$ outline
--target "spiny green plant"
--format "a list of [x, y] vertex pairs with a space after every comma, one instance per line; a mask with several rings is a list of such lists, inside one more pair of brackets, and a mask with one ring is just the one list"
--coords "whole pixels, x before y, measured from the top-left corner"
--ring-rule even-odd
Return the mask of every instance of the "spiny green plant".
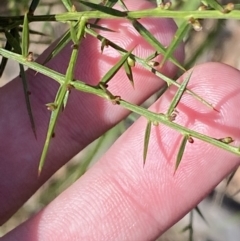
[[[217, 139], [189, 129], [174, 122], [176, 115], [175, 111], [182, 97], [185, 92], [191, 95], [203, 104], [216, 111], [213, 106], [188, 88], [188, 84], [191, 79], [191, 74], [187, 76], [181, 84], [159, 72], [156, 66], [162, 67], [166, 61], [170, 61], [182, 71], [184, 71], [190, 67], [193, 60], [202, 49], [205, 45], [199, 47], [199, 50], [186, 65], [182, 64], [172, 55], [181, 42], [190, 35], [192, 30], [197, 31], [202, 30], [201, 19], [240, 19], [240, 4], [236, 4], [230, 3], [226, 5], [222, 5], [215, 0], [193, 1], [190, 3], [183, 3], [183, 1], [173, 1], [172, 6], [169, 2], [156, 0], [157, 7], [153, 9], [147, 9], [136, 11], [129, 11], [125, 5], [123, 0], [107, 0], [97, 4], [92, 2], [78, 1], [81, 5], [90, 8], [90, 10], [78, 11], [73, 3], [69, 0], [61, 0], [67, 11], [65, 13], [48, 15], [33, 15], [40, 1], [33, 0], [27, 13], [23, 16], [10, 16], [4, 17], [0, 16], [0, 31], [5, 34], [6, 42], [4, 47], [0, 49], [0, 54], [2, 57], [0, 68], [0, 74], [2, 74], [7, 63], [7, 59], [16, 60], [19, 64], [26, 104], [30, 121], [34, 133], [36, 136], [34, 118], [29, 97], [28, 82], [25, 75], [24, 66], [51, 78], [59, 83], [59, 88], [54, 100], [50, 103], [46, 103], [47, 109], [51, 111], [51, 115], [41, 158], [39, 164], [39, 176], [43, 167], [51, 140], [54, 135], [56, 123], [61, 116], [61, 112], [66, 108], [71, 91], [73, 88], [81, 92], [91, 93], [107, 100], [143, 117], [147, 119], [143, 150], [143, 166], [147, 160], [148, 144], [151, 137], [151, 126], [160, 124], [165, 125], [179, 132], [182, 136], [175, 166], [175, 172], [181, 162], [185, 148], [188, 143], [193, 143], [193, 139], [197, 139], [201, 140], [235, 154], [240, 156], [240, 146], [229, 145], [234, 141], [231, 137], [221, 137]], [[128, 77], [130, 82], [134, 87], [134, 79], [132, 73], [135, 63], [139, 64], [145, 69], [152, 72], [166, 82], [167, 87], [174, 85], [178, 88], [166, 113], [155, 113], [145, 108], [126, 101], [119, 96], [113, 95], [108, 89], [108, 84], [122, 67]], [[101, 51], [107, 46], [110, 46], [119, 52], [121, 56], [120, 60], [104, 75], [97, 85], [91, 85], [87, 84], [82, 80], [75, 79], [74, 74], [79, 48], [81, 42], [85, 35], [90, 35], [101, 41]], [[104, 28], [99, 20], [104, 18], [110, 20], [120, 18], [128, 20], [143, 38], [155, 49], [154, 53], [146, 58], [141, 58], [126, 50], [98, 33], [98, 29], [108, 31], [112, 30]], [[68, 23], [69, 27], [65, 34], [60, 38], [52, 51], [42, 64], [33, 61], [32, 54], [29, 50], [30, 35], [35, 32], [29, 28], [29, 23], [36, 22], [45, 22], [57, 22]], [[148, 17], [163, 18], [171, 18], [177, 21], [179, 27], [170, 45], [166, 48], [137, 20]], [[73, 47], [70, 59], [66, 73], [62, 74], [45, 66], [46, 63], [57, 55], [71, 40], [73, 43]], [[163, 55], [162, 63], [157, 63], [152, 60], [158, 55]], [[124, 9], [120, 11], [113, 8], [116, 3], [120, 4]], [[185, 4], [186, 10], [178, 10], [179, 6]], [[197, 207], [197, 212], [202, 215]]]

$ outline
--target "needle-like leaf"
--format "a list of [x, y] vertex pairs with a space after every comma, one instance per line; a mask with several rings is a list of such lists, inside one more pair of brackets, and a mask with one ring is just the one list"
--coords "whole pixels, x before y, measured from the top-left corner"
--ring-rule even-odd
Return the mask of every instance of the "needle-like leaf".
[[202, 0], [202, 2], [206, 5], [208, 5], [212, 7], [213, 9], [218, 10], [222, 12], [224, 10], [222, 6], [221, 7], [221, 3], [220, 5], [216, 0]]
[[115, 32], [117, 31], [101, 26], [102, 25], [98, 25], [94, 23], [95, 24], [89, 23], [88, 22], [88, 26], [87, 24], [88, 28], [97, 29], [109, 32]]
[[[132, 20], [132, 23], [134, 27], [139, 33], [149, 44], [155, 48], [157, 52], [162, 53], [160, 54], [164, 55], [166, 54], [166, 50], [164, 46], [146, 29], [140, 22], [136, 20]], [[185, 68], [180, 64], [178, 60], [171, 56], [169, 56], [169, 60], [176, 65], [176, 66], [185, 71]]]
[[233, 171], [227, 179], [227, 181], [226, 186], [228, 186], [231, 181], [236, 173], [238, 169], [234, 170], [236, 171]]
[[107, 0], [102, 2], [106, 4], [102, 4], [108, 7], [112, 7], [119, 1], [117, 0]]
[[187, 32], [191, 29], [191, 25], [186, 21], [185, 23], [184, 21], [178, 29], [175, 35], [173, 40], [172, 40], [170, 45], [168, 47], [165, 54], [163, 59], [161, 63], [160, 62], [160, 67], [162, 67], [165, 62], [171, 57], [176, 49], [179, 45], [183, 39], [187, 34]]
[[[19, 36], [17, 28], [14, 28], [9, 31], [5, 30], [4, 32], [7, 40], [6, 42], [5, 49], [7, 50], [11, 50], [13, 49], [15, 53], [21, 54], [21, 47], [18, 40]], [[1, 77], [5, 69], [8, 59], [4, 57], [3, 57], [1, 61], [0, 68], [0, 77]]]
[[127, 61], [125, 61], [124, 66], [125, 71], [128, 78], [132, 86], [134, 87], [134, 83], [133, 78], [132, 70], [130, 66]]
[[161, 54], [156, 51], [150, 55], [146, 58], [146, 62], [148, 62], [158, 56], [158, 55]]
[[17, 32], [17, 29], [13, 29], [9, 32], [10, 31], [5, 31], [5, 35], [7, 39], [7, 43], [9, 43], [11, 47], [12, 49], [13, 47], [14, 52], [20, 54], [21, 54], [21, 48], [20, 44], [18, 40], [20, 39], [18, 38], [19, 36]]
[[27, 57], [28, 56], [29, 42], [29, 26], [28, 15], [27, 12], [24, 16], [23, 28], [22, 37], [22, 53], [23, 57]]
[[27, 80], [24, 68], [22, 64], [19, 64], [20, 70], [20, 75], [22, 80], [23, 90], [25, 98], [25, 101], [29, 117], [31, 125], [32, 130], [35, 137], [36, 138], [37, 138], [36, 129], [35, 123], [32, 111], [31, 102], [30, 103], [29, 93]]
[[177, 159], [175, 164], [175, 168], [174, 172], [176, 172], [179, 166], [183, 156], [187, 142], [188, 142], [188, 135], [184, 135], [182, 141], [177, 155]]
[[101, 12], [105, 13], [118, 17], [127, 17], [127, 12], [123, 12], [103, 5], [97, 4], [91, 2], [79, 1], [81, 3], [88, 7], [93, 8], [91, 9], [97, 10]]
[[[12, 48], [12, 46], [9, 39], [8, 38], [12, 37], [12, 35], [7, 31], [5, 31], [5, 35], [7, 39], [6, 43], [4, 49], [7, 50], [11, 50]], [[4, 57], [3, 56], [0, 64], [0, 77], [1, 77], [5, 69], [6, 65], [8, 61], [8, 58]]]
[[182, 96], [186, 89], [188, 83], [191, 77], [192, 73], [192, 71], [185, 79], [181, 85], [178, 89], [173, 99], [174, 100], [172, 100], [167, 112], [167, 116], [170, 116], [172, 114], [179, 102], [182, 97]]
[[189, 230], [190, 229], [192, 229], [192, 226], [190, 224], [186, 226], [180, 231], [183, 233]]
[[[48, 35], [42, 32], [34, 30], [29, 29], [29, 34], [43, 36], [48, 36]], [[19, 28], [19, 33], [21, 29], [22, 28]]]
[[66, 9], [70, 12], [72, 11], [72, 7], [73, 5], [71, 1], [72, 0], [61, 0]]
[[120, 0], [118, 1], [121, 6], [122, 6], [125, 11], [128, 11], [128, 9], [126, 5], [123, 0]]
[[[108, 1], [103, 1], [102, 5], [106, 7], [112, 8], [118, 1], [119, 0], [106, 0]], [[98, 18], [97, 18], [94, 23], [95, 24], [97, 24], [100, 19]]]
[[71, 21], [70, 23], [69, 21], [70, 26], [70, 30], [71, 38], [74, 44], [77, 44], [79, 40], [77, 35], [77, 31], [79, 31], [74, 27], [79, 23], [75, 24], [77, 23]]
[[195, 210], [202, 219], [207, 225], [209, 225], [206, 219], [202, 213], [199, 207], [197, 206], [196, 205]]
[[56, 56], [66, 45], [70, 42], [71, 38], [70, 30], [68, 30], [61, 38], [58, 42], [54, 48], [49, 54], [46, 58], [43, 64], [44, 65], [50, 60]]
[[103, 76], [100, 82], [101, 83], [107, 84], [118, 71], [123, 65], [127, 59], [130, 55], [132, 51], [132, 50], [128, 52], [124, 55], [122, 57], [107, 73]]
[[[22, 64], [19, 64], [20, 70], [20, 75], [22, 80], [23, 90], [25, 98], [26, 105], [30, 121], [33, 132], [36, 138], [36, 129], [32, 111], [29, 95], [28, 85], [24, 68]], [[9, 43], [16, 53], [21, 54], [22, 50], [21, 49], [20, 42], [20, 38], [17, 29], [12, 29], [9, 34], [9, 32], [7, 31], [5, 31], [5, 35]]]
[[66, 92], [63, 100], [63, 109], [65, 109], [67, 104], [68, 98], [69, 98], [70, 90], [66, 90], [68, 91]]
[[144, 139], [144, 143], [143, 156], [143, 166], [144, 166], [146, 161], [148, 149], [150, 137], [151, 131], [152, 122], [149, 120], [146, 127]]
[[29, 14], [33, 14], [36, 9], [38, 5], [40, 0], [32, 0], [31, 4], [30, 5], [28, 13], [29, 11]]

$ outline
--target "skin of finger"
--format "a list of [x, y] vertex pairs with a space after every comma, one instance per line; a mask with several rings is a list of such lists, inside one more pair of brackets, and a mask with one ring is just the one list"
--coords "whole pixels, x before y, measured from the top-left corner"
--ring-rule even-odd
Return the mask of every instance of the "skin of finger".
[[[37, 215], [7, 235], [4, 240], [13, 240], [17, 237], [24, 237], [24, 240], [154, 240], [162, 233], [193, 208], [230, 172], [239, 165], [240, 157], [195, 139], [193, 144], [188, 143], [182, 160], [176, 173], [174, 175], [174, 169], [177, 153], [181, 138], [180, 134], [161, 124], [152, 128], [146, 164], [143, 168], [143, 146], [144, 134], [147, 121], [142, 117], [133, 124], [114, 144], [100, 161], [72, 186], [58, 197]], [[238, 104], [240, 99], [240, 72], [228, 66], [217, 63], [208, 63], [195, 67], [188, 87], [209, 101], [218, 111], [212, 110], [200, 103], [191, 96], [184, 94], [177, 108], [178, 114], [175, 121], [192, 129], [217, 138], [229, 136], [234, 138], [234, 145], [239, 146], [240, 142], [240, 132]], [[172, 86], [164, 96], [152, 106], [151, 110], [159, 112], [165, 112], [176, 89]]]
[[[39, 178], [37, 174], [38, 165], [45, 139], [50, 113], [44, 104], [53, 102], [58, 86], [54, 81], [30, 70], [27, 74], [31, 94], [30, 98], [36, 127], [37, 137], [36, 140], [31, 130], [20, 79], [16, 79], [0, 89], [0, 103], [5, 103], [0, 106], [0, 113], [5, 117], [0, 120], [0, 137], [4, 139], [0, 146], [0, 168], [1, 172], [0, 195], [5, 198], [0, 198], [0, 223], [3, 224], [45, 181], [71, 158], [86, 146], [124, 118], [129, 112], [120, 107], [98, 97], [89, 94], [79, 93], [73, 90], [70, 96], [66, 109], [61, 114], [56, 127], [56, 134], [50, 145], [49, 151], [44, 168]], [[101, 78], [120, 58], [112, 48], [106, 48], [102, 54], [100, 48], [100, 42], [88, 35], [80, 45], [80, 51], [75, 74], [76, 78], [91, 84], [96, 84]], [[115, 94], [121, 95], [122, 98], [137, 104], [141, 103], [163, 85], [163, 81], [154, 75], [137, 66], [133, 70], [135, 85], [133, 90], [124, 71], [120, 70], [109, 85], [109, 89]], [[134, 47], [134, 53], [142, 57], [152, 54], [153, 48], [147, 44], [125, 20], [111, 21], [103, 20], [101, 24], [114, 30], [114, 33], [107, 33], [100, 31], [100, 33], [108, 37], [121, 46], [129, 50]], [[142, 19], [142, 24], [153, 32], [156, 38], [165, 45], [169, 44], [174, 35], [177, 26], [171, 20], [161, 19]], [[57, 57], [49, 62], [47, 66], [61, 73], [65, 73], [70, 56], [71, 44], [69, 44]], [[133, 1], [125, 1], [131, 10], [151, 7], [150, 3], [141, 0], [134, 6]], [[163, 73], [173, 77], [177, 69], [172, 63], [167, 63], [162, 69]], [[176, 57], [181, 61], [184, 57], [182, 45], [176, 53]], [[49, 52], [49, 49], [36, 61], [43, 62]], [[124, 25], [124, 31], [117, 29], [121, 24]]]

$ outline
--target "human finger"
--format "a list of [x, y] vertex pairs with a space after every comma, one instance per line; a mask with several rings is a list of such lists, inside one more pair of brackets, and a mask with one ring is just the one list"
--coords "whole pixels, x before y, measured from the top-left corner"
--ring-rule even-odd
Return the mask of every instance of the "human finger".
[[[4, 240], [10, 240], [18, 237], [22, 237], [27, 240], [153, 240], [157, 237], [194, 207], [228, 174], [240, 163], [239, 156], [233, 154], [204, 142], [195, 139], [193, 144], [188, 143], [178, 170], [174, 173], [176, 159], [181, 137], [179, 133], [161, 124], [152, 128], [146, 164], [143, 168], [143, 146], [146, 123], [145, 118], [140, 118], [121, 136], [95, 166], [90, 169], [87, 173], [74, 184], [34, 217], [7, 235]], [[215, 63], [207, 63], [195, 67], [188, 87], [212, 104], [218, 111], [210, 109], [189, 95], [185, 93], [177, 107], [178, 113], [175, 121], [191, 129], [216, 138], [230, 136], [235, 140], [233, 145], [240, 146], [240, 133], [238, 104], [240, 99], [239, 71], [223, 64]], [[176, 89], [172, 86], [163, 97], [152, 106], [151, 110], [159, 113], [166, 111]]]

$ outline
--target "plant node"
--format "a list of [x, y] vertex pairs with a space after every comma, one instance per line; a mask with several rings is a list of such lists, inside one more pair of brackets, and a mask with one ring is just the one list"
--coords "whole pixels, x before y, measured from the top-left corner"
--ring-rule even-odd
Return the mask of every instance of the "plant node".
[[121, 97], [119, 96], [113, 96], [112, 98], [111, 96], [111, 101], [113, 105], [119, 105], [121, 100]]
[[72, 50], [73, 49], [76, 49], [77, 50], [79, 46], [79, 45], [75, 43], [76, 44], [71, 45]]
[[160, 63], [156, 61], [151, 60], [151, 61], [148, 62], [148, 65], [152, 67], [156, 67], [160, 65]]
[[105, 38], [104, 37], [101, 41], [101, 52], [103, 52], [104, 48], [109, 46], [109, 40], [108, 40]]
[[72, 5], [71, 10], [72, 12], [76, 12], [76, 8], [75, 5]]
[[127, 62], [130, 67], [134, 67], [135, 65], [135, 60], [133, 58], [129, 57], [127, 58]]
[[157, 6], [164, 10], [168, 10], [172, 5], [171, 1], [169, 1], [165, 3], [164, 2], [163, 0], [162, 3], [161, 3]]
[[193, 142], [194, 144], [194, 139], [190, 136], [188, 138], [188, 142], [192, 144]]
[[191, 17], [189, 20], [189, 22], [192, 26], [195, 31], [201, 31], [202, 30], [202, 26], [199, 21], [200, 20], [195, 19]]
[[216, 139], [219, 140], [221, 142], [222, 142], [226, 144], [229, 144], [235, 141], [233, 139], [232, 137], [223, 137], [225, 138]]
[[230, 13], [233, 9], [234, 11], [234, 4], [232, 3], [228, 3], [224, 8], [223, 13]]
[[74, 90], [74, 86], [72, 84], [68, 84], [66, 87], [67, 91], [69, 91], [70, 92], [73, 88]]
[[203, 5], [201, 5], [198, 9], [199, 11], [203, 11], [207, 10], [207, 6]]
[[28, 62], [33, 62], [34, 60], [33, 56], [33, 52], [29, 52], [26, 59]]
[[46, 106], [49, 111], [53, 111], [57, 109], [57, 104], [55, 103], [50, 103], [46, 104]]

